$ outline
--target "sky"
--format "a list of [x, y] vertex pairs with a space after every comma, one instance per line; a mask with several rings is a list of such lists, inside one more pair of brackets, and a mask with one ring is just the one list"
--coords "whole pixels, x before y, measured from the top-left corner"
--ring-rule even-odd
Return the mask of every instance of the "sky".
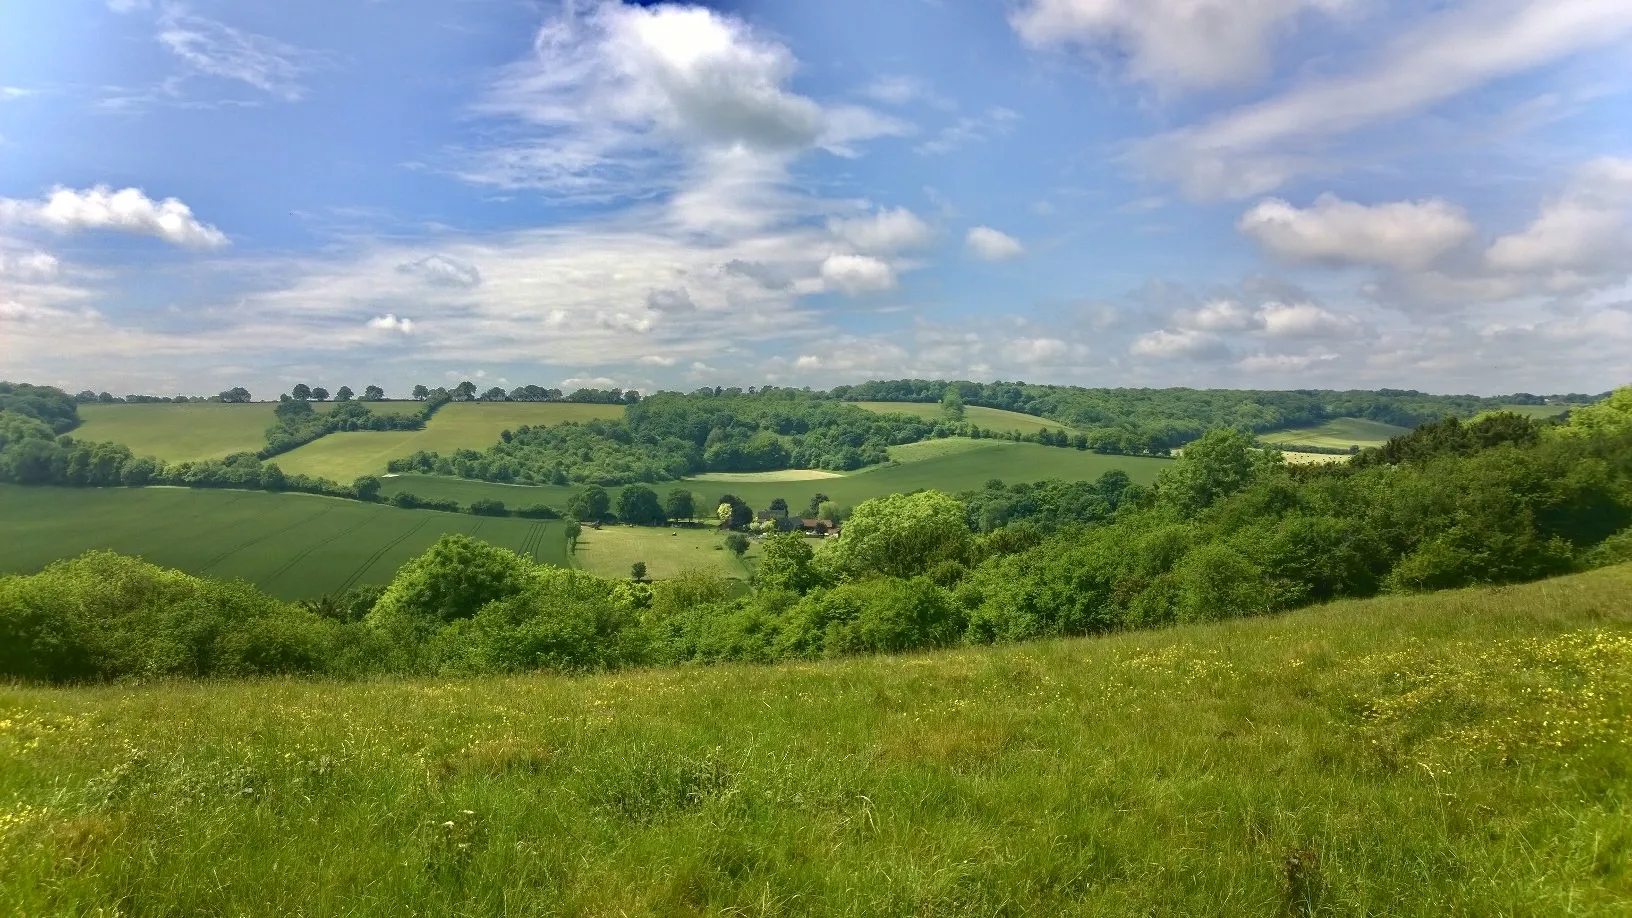
[[0, 378], [126, 394], [201, 394], [243, 384], [262, 399], [301, 383], [406, 392], [414, 383], [689, 390], [702, 385], [829, 386], [875, 378], [925, 377], [1109, 386], [1289, 389], [1386, 387], [1475, 394], [1597, 392], [1632, 382], [1632, 2], [1609, 0], [734, 0], [700, 5], [600, 0], [22, 0], [0, 4]]

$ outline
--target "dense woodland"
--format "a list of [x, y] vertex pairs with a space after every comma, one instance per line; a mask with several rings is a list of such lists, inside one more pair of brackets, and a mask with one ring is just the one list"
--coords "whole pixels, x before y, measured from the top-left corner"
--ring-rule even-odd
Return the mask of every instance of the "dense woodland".
[[281, 603], [243, 584], [212, 582], [105, 553], [62, 562], [37, 575], [0, 578], [0, 674], [43, 681], [296, 672], [337, 674], [578, 671], [635, 665], [781, 660], [1009, 641], [1265, 614], [1337, 598], [1525, 581], [1632, 558], [1632, 396], [1632, 386], [1558, 424], [1505, 415], [1428, 425], [1351, 464], [1289, 467], [1237, 429], [1214, 430], [1193, 444], [1148, 490], [1108, 476], [1092, 484], [1007, 487], [995, 482], [963, 499], [933, 491], [880, 498], [856, 507], [841, 536], [818, 553], [797, 534], [768, 535], [752, 595], [732, 599], [726, 582], [699, 573], [651, 584], [544, 566], [466, 537], [448, 537], [402, 568], [391, 585], [298, 605]]

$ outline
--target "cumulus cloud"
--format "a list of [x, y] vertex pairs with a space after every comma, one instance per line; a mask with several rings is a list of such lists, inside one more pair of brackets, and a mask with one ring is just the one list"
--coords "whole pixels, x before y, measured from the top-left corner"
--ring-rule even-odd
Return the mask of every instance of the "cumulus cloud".
[[1312, 12], [1332, 13], [1352, 4], [1347, 0], [1029, 0], [1014, 10], [1009, 21], [1025, 42], [1036, 47], [1074, 45], [1093, 50], [1105, 50], [1126, 64], [1129, 77], [1164, 88], [1192, 89], [1242, 85], [1260, 80], [1271, 70], [1273, 41], [1289, 30], [1300, 16]]
[[1384, 265], [1405, 269], [1423, 268], [1472, 239], [1477, 230], [1462, 208], [1440, 199], [1385, 203], [1369, 206], [1347, 201], [1328, 193], [1320, 195], [1310, 208], [1300, 209], [1283, 200], [1272, 198], [1259, 202], [1238, 220], [1237, 229], [1272, 254], [1293, 261]]
[[369, 328], [382, 331], [400, 333], [405, 335], [413, 333], [415, 323], [409, 318], [400, 318], [394, 314], [386, 314], [369, 320], [367, 324]]
[[[1426, 109], [1498, 79], [1538, 68], [1585, 50], [1608, 46], [1632, 35], [1632, 5], [1620, 0], [1484, 0], [1430, 13], [1391, 40], [1374, 56], [1348, 73], [1297, 82], [1280, 94], [1226, 112], [1203, 125], [1179, 129], [1136, 146], [1130, 158], [1143, 172], [1177, 181], [1197, 198], [1244, 197], [1269, 192], [1294, 176], [1323, 167], [1325, 144], [1331, 138]], [[1061, 6], [1110, 9], [1115, 3], [1058, 1]]]
[[1196, 330], [1210, 332], [1232, 332], [1245, 331], [1262, 327], [1263, 319], [1258, 313], [1237, 301], [1229, 299], [1210, 300], [1194, 311], [1182, 312], [1178, 316], [1180, 324]]
[[467, 289], [479, 286], [483, 279], [477, 266], [440, 254], [435, 254], [403, 263], [397, 267], [399, 272], [415, 277], [432, 286]]
[[830, 256], [823, 261], [820, 268], [820, 276], [825, 283], [851, 296], [893, 289], [897, 283], [895, 271], [889, 263], [875, 257], [862, 255], [841, 254]]
[[985, 226], [978, 226], [969, 230], [966, 236], [966, 246], [971, 253], [983, 260], [994, 261], [1012, 258], [1023, 254], [1024, 248], [1016, 239], [998, 230]]
[[885, 209], [869, 216], [829, 219], [828, 228], [832, 234], [848, 243], [858, 251], [871, 254], [891, 254], [901, 250], [922, 247], [934, 236], [929, 226], [906, 207]]
[[136, 187], [115, 191], [106, 185], [83, 190], [56, 187], [44, 200], [24, 200], [0, 198], [0, 222], [43, 227], [63, 234], [87, 230], [111, 230], [155, 237], [176, 245], [198, 248], [214, 248], [228, 245], [228, 239], [221, 231], [196, 219], [188, 206], [175, 198], [154, 201]]
[[1579, 271], [1597, 273], [1618, 265], [1624, 273], [1632, 253], [1632, 160], [1604, 157], [1583, 166], [1563, 194], [1544, 204], [1535, 220], [1520, 232], [1498, 238], [1486, 252], [1486, 263], [1495, 270], [1511, 272]]
[[1228, 350], [1222, 339], [1211, 333], [1188, 329], [1169, 330], [1161, 329], [1140, 335], [1133, 340], [1129, 351], [1135, 356], [1162, 359], [1182, 358], [1203, 359], [1221, 359], [1228, 356]]
[[478, 108], [479, 113], [513, 118], [538, 130], [538, 136], [485, 155], [465, 176], [507, 186], [544, 188], [560, 194], [619, 195], [651, 190], [651, 181], [673, 173], [677, 157], [683, 164], [714, 152], [736, 150], [754, 157], [784, 157], [826, 144], [850, 153], [847, 143], [904, 131], [902, 123], [855, 106], [829, 109], [787, 87], [798, 62], [787, 46], [757, 33], [739, 18], [698, 6], [640, 6], [601, 1], [580, 15], [570, 5], [536, 35], [533, 56], [509, 68]]
[[1258, 314], [1265, 335], [1278, 338], [1325, 338], [1350, 336], [1360, 333], [1364, 326], [1357, 320], [1349, 316], [1340, 315], [1310, 303], [1270, 303], [1263, 306]]

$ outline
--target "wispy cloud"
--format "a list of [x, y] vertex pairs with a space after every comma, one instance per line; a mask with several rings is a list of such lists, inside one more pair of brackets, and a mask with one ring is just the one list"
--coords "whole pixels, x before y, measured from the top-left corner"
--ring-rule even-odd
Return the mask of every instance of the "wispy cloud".
[[935, 137], [916, 146], [914, 150], [923, 155], [937, 155], [949, 153], [973, 143], [982, 142], [1007, 133], [1020, 118], [1018, 113], [1004, 107], [994, 107], [983, 116], [965, 116], [938, 132]]
[[287, 101], [298, 101], [305, 91], [300, 81], [308, 69], [307, 55], [298, 48], [272, 38], [244, 31], [192, 12], [183, 6], [167, 6], [158, 19], [158, 41], [195, 73], [241, 82]]

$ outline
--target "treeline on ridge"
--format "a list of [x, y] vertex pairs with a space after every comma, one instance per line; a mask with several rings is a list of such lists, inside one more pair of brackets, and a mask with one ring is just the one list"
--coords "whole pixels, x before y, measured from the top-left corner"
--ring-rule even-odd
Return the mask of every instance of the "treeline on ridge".
[[1355, 417], [1410, 428], [1448, 416], [1467, 418], [1508, 405], [1590, 402], [1605, 397], [1580, 394], [1538, 396], [1526, 393], [1493, 397], [1434, 395], [1410, 390], [1341, 391], [1300, 389], [1295, 391], [1093, 388], [1006, 382], [980, 382], [903, 379], [834, 387], [830, 396], [853, 401], [941, 402], [948, 388], [956, 390], [964, 404], [1021, 412], [1048, 418], [1085, 433], [1090, 449], [1106, 452], [1163, 454], [1221, 426], [1256, 433], [1317, 425], [1336, 418]]
[[541, 565], [467, 537], [449, 536], [403, 567], [390, 585], [303, 604], [280, 603], [245, 585], [212, 582], [104, 553], [58, 563], [38, 575], [0, 578], [0, 674], [39, 681], [277, 673], [498, 673], [729, 661], [761, 662], [1024, 640], [1265, 614], [1339, 598], [1530, 580], [1632, 558], [1632, 387], [1559, 425], [1508, 415], [1422, 428], [1355, 464], [1289, 467], [1238, 430], [1216, 430], [1189, 446], [1149, 490], [1101, 481], [1099, 523], [1044, 525], [986, 509], [1024, 497], [994, 482], [979, 498], [982, 510], [935, 490], [880, 498], [857, 506], [841, 534], [817, 551], [798, 534], [767, 535], [751, 595], [733, 599], [724, 581], [698, 573], [650, 584]]

